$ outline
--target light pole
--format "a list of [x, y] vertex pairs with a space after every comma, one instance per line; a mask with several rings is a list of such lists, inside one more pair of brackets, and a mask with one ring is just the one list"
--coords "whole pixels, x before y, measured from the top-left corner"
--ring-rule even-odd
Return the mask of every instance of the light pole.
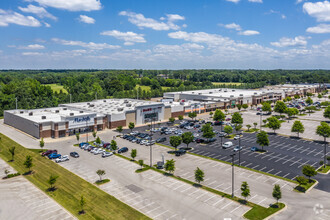
[[16, 96], [15, 100], [16, 106], [16, 111], [18, 109], [17, 98]]
[[239, 132], [239, 166], [241, 166], [241, 159], [240, 155], [241, 149], [241, 135]]
[[87, 128], [86, 137], [86, 141], [88, 144], [88, 129], [89, 131], [88, 126], [88, 121], [86, 119], [86, 130]]
[[72, 103], [72, 95], [70, 94], [69, 93], [70, 97], [70, 103]]
[[235, 154], [233, 154], [229, 156], [233, 157], [232, 158], [232, 198], [234, 198], [234, 158]]
[[261, 132], [262, 124], [262, 112], [260, 112], [260, 130]]
[[[150, 143], [150, 167], [152, 167], [152, 145], [153, 145], [151, 141]], [[152, 142], [152, 139], [151, 140]]]

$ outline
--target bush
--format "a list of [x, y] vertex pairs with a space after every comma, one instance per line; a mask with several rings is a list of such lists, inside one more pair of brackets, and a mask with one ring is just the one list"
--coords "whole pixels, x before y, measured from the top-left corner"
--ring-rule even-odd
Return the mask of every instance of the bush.
[[17, 173], [9, 174], [5, 177], [6, 179], [14, 177], [21, 175], [19, 172]]
[[319, 164], [321, 167], [324, 163], [324, 161], [320, 161]]

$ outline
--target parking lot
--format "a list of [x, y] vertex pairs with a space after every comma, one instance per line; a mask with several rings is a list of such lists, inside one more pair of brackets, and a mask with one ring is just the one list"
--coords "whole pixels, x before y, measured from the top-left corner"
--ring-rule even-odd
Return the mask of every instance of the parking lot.
[[43, 219], [55, 220], [56, 219], [60, 220], [71, 219], [76, 219], [71, 215], [67, 211], [37, 188], [30, 182], [22, 176], [12, 178], [3, 180], [2, 178], [5, 169], [7, 169], [12, 173], [17, 173], [12, 168], [1, 159], [0, 160], [0, 219], [4, 219], [8, 220], [13, 219], [24, 219], [28, 220]]
[[[252, 133], [243, 133], [243, 137], [241, 137], [241, 144], [242, 148], [240, 157], [241, 159], [241, 165], [247, 167], [272, 174], [290, 179], [293, 179], [297, 176], [302, 175], [301, 171], [303, 166], [308, 164], [314, 166], [315, 168], [319, 167], [319, 163], [323, 158], [323, 144], [319, 142], [308, 141], [300, 139], [292, 138], [271, 134], [269, 135], [270, 145], [263, 148], [268, 151], [265, 153], [252, 152], [250, 147], [256, 147], [261, 148], [256, 142], [256, 134]], [[191, 152], [201, 155], [229, 162], [232, 162], [231, 154], [233, 154], [233, 147], [227, 149], [223, 149], [220, 142], [220, 137], [216, 137], [217, 141], [206, 144], [200, 143], [200, 144], [193, 142], [188, 145], [193, 148]], [[161, 143], [170, 146], [169, 137], [173, 135], [160, 134], [160, 132], [153, 133], [153, 141], [161, 137], [166, 137], [166, 141]], [[223, 138], [223, 143], [229, 141], [233, 142], [233, 146], [237, 146], [239, 141], [231, 139]], [[136, 128], [134, 130], [146, 133], [148, 126]], [[194, 133], [198, 133], [202, 137], [202, 133], [197, 132], [198, 129], [194, 130], [181, 129], [185, 132], [190, 131]], [[239, 153], [236, 151], [235, 159], [235, 163], [239, 164]], [[220, 131], [221, 126], [213, 126], [214, 130]], [[161, 126], [169, 127], [166, 123]], [[185, 144], [181, 144], [180, 147], [185, 147]], [[129, 130], [124, 131], [129, 133]]]

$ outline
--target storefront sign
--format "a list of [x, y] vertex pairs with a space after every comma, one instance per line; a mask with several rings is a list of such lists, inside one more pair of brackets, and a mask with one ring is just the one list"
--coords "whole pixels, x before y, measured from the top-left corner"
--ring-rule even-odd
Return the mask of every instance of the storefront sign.
[[85, 116], [87, 117], [75, 118], [74, 117], [74, 121], [73, 119], [74, 123], [87, 122], [91, 120], [89, 116]]

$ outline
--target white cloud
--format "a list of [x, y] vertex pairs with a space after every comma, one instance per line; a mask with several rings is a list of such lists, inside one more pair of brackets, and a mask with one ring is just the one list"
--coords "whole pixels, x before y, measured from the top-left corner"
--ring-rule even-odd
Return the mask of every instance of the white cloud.
[[271, 14], [276, 14], [281, 15], [279, 16], [283, 19], [286, 19], [286, 15], [282, 14], [280, 11], [276, 11], [271, 9], [272, 10], [270, 10], [264, 14], [268, 15]]
[[247, 0], [250, 2], [259, 3], [263, 3], [263, 0]]
[[230, 23], [232, 24], [227, 24], [223, 26], [228, 29], [233, 29], [237, 31], [241, 31], [242, 30], [241, 26], [235, 23]]
[[238, 33], [241, 35], [248, 36], [255, 35], [259, 35], [260, 33], [260, 32], [253, 30], [245, 30], [247, 31], [242, 31]]
[[38, 44], [33, 44], [26, 46], [22, 46], [18, 47], [18, 49], [22, 49], [35, 50], [45, 49], [45, 46]]
[[302, 47], [307, 45], [307, 41], [306, 37], [300, 36], [298, 36], [294, 38], [289, 38], [285, 37], [281, 38], [278, 42], [271, 42], [271, 45], [278, 47]]
[[225, 1], [236, 3], [237, 3], [241, 0], [227, 0]]
[[80, 41], [71, 41], [55, 38], [53, 38], [52, 41], [54, 41], [56, 43], [69, 46], [78, 46], [86, 48], [93, 50], [113, 49], [117, 49], [121, 47], [116, 45], [111, 45], [104, 43], [100, 43], [88, 42], [88, 43]]
[[159, 19], [164, 21], [167, 20], [167, 22], [162, 22], [151, 18], [147, 18], [142, 14], [138, 14], [133, 12], [123, 11], [122, 11], [118, 14], [122, 16], [127, 16], [129, 21], [130, 22], [135, 25], [141, 28], [150, 28], [154, 30], [176, 30], [181, 29], [179, 25], [174, 24], [174, 22], [185, 19], [184, 17], [176, 14], [167, 14], [165, 19], [164, 17], [163, 17]]
[[29, 4], [26, 8], [18, 7], [21, 11], [27, 13], [31, 13], [36, 14], [38, 17], [43, 18], [49, 18], [55, 20], [57, 20], [57, 17], [54, 16], [47, 11], [42, 7], [40, 7]]
[[43, 53], [35, 52], [23, 52], [22, 55], [25, 56], [39, 56], [43, 55]]
[[175, 39], [180, 39], [196, 43], [205, 43], [209, 45], [223, 45], [232, 44], [234, 41], [229, 38], [225, 37], [220, 36], [222, 35], [211, 34], [203, 32], [198, 32], [190, 33], [182, 31], [176, 31], [178, 32], [173, 32], [168, 34], [169, 37]]
[[45, 26], [45, 27], [50, 28], [51, 26], [49, 23], [43, 22]]
[[95, 19], [92, 18], [85, 15], [80, 15], [78, 19], [79, 21], [85, 23], [90, 24], [94, 24], [95, 23]]
[[303, 1], [307, 1], [305, 0], [296, 0], [296, 4], [302, 3]]
[[319, 21], [330, 21], [330, 3], [329, 1], [325, 1], [323, 2], [314, 2], [316, 3], [308, 2], [304, 3], [303, 6], [304, 11], [310, 15], [311, 16], [316, 18], [318, 22]]
[[320, 34], [329, 33], [330, 33], [330, 24], [319, 24], [319, 25], [312, 27], [307, 28], [307, 30], [306, 31], [310, 33]]
[[132, 32], [121, 32], [117, 30], [113, 30], [109, 31], [105, 31], [100, 33], [101, 35], [110, 36], [117, 38], [117, 39], [125, 41], [124, 45], [132, 45], [135, 43], [145, 43], [146, 41], [143, 34], [139, 34]]
[[0, 9], [0, 26], [7, 26], [10, 24], [15, 24], [23, 26], [38, 27], [42, 26], [41, 25], [41, 23], [35, 18], [31, 16], [25, 16], [21, 14], [16, 12], [6, 11]]
[[71, 11], [89, 11], [100, 10], [102, 7], [100, 0], [30, 0], [28, 1], [33, 1], [38, 3], [43, 6], [66, 10]]

